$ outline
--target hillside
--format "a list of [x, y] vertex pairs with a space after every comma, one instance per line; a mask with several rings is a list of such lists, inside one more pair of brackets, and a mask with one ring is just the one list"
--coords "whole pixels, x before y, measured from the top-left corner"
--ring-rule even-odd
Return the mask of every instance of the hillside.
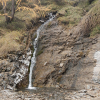
[[[32, 54], [35, 50], [33, 42], [37, 36], [36, 31], [39, 27], [41, 25], [49, 19], [48, 13], [51, 13], [56, 16], [53, 20], [44, 25], [43, 29], [39, 33], [39, 37], [38, 44], [36, 44], [37, 49], [36, 58], [36, 64], [32, 72], [32, 79], [33, 79], [32, 83], [34, 87], [39, 87], [40, 91], [36, 90], [36, 95], [32, 92], [28, 94], [25, 98], [33, 93], [35, 95], [30, 99], [39, 98], [35, 100], [56, 100], [55, 94], [62, 100], [78, 100], [82, 99], [83, 100], [100, 100], [100, 71], [99, 65], [100, 61], [100, 33], [100, 0], [65, 0], [59, 1], [61, 0], [40, 0], [40, 2], [34, 1], [29, 2], [26, 0], [22, 0], [21, 6], [29, 7], [33, 10], [35, 8], [34, 4], [45, 8], [50, 10], [46, 11], [37, 10], [37, 14], [35, 17], [33, 12], [29, 12], [28, 10], [24, 10], [16, 11], [14, 20], [8, 24], [5, 21], [5, 16], [0, 16], [0, 79], [0, 87], [3, 91], [3, 89], [19, 89], [19, 90], [27, 88], [29, 81], [29, 76], [31, 63]], [[25, 91], [17, 94], [13, 94], [16, 95], [25, 95]], [[9, 6], [11, 6], [10, 2], [8, 2], [8, 12], [9, 10]], [[2, 15], [2, 8], [1, 6], [0, 11]], [[0, 95], [4, 92], [2, 91]], [[16, 97], [17, 99], [20, 97]], [[48, 98], [45, 97], [48, 96]]]

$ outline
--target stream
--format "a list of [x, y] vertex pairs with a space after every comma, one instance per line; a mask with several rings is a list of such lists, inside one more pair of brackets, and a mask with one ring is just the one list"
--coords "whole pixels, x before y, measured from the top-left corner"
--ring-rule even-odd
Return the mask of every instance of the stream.
[[37, 37], [35, 39], [33, 44], [34, 48], [33, 57], [31, 59], [30, 71], [29, 76], [29, 82], [28, 89], [36, 89], [36, 87], [32, 87], [32, 75], [33, 69], [36, 63], [36, 59], [37, 47], [39, 36], [39, 35], [41, 31], [45, 26], [47, 24], [54, 19], [55, 15], [51, 15], [53, 14], [51, 12], [49, 15], [49, 21], [48, 19], [45, 23], [44, 21], [44, 25], [43, 23], [37, 30], [36, 33]]

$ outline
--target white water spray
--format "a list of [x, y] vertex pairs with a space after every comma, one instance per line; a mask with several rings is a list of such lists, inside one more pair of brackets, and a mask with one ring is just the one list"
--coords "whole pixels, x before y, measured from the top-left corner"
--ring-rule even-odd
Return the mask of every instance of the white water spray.
[[36, 57], [37, 47], [39, 36], [39, 35], [41, 31], [44, 27], [44, 26], [54, 19], [55, 16], [54, 15], [53, 16], [51, 12], [49, 15], [50, 16], [48, 21], [47, 21], [38, 28], [36, 33], [37, 35], [37, 36], [34, 41], [34, 51], [33, 56], [31, 60], [30, 70], [29, 77], [29, 82], [28, 89], [36, 89], [36, 87], [32, 87], [32, 75], [33, 69], [36, 63]]

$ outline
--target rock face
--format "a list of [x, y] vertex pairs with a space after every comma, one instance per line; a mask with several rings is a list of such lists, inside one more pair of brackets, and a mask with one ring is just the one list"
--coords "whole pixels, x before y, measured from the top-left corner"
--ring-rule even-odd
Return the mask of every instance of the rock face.
[[60, 87], [72, 89], [74, 88], [78, 89], [82, 89], [89, 84], [93, 84], [93, 79], [92, 81], [94, 67], [96, 66], [96, 61], [94, 58], [94, 56], [95, 52], [100, 50], [99, 46], [100, 42], [99, 43], [100, 37], [100, 35], [92, 37], [89, 37], [88, 31], [89, 32], [90, 32], [92, 27], [93, 27], [100, 22], [94, 24], [92, 23], [90, 24], [91, 21], [94, 17], [89, 18], [89, 17], [88, 13], [82, 20], [80, 24], [75, 27], [71, 29], [65, 29], [60, 25], [58, 25], [56, 19], [46, 26], [45, 27], [45, 28], [40, 34], [38, 49], [37, 58], [37, 63], [35, 67], [34, 74], [34, 83], [33, 81], [34, 86], [40, 86], [55, 87], [58, 85]]
[[8, 59], [2, 60], [0, 60], [0, 84], [1, 88], [7, 89], [6, 88], [12, 89], [16, 88], [16, 86], [24, 77], [28, 71], [28, 68], [30, 63], [31, 55], [31, 51], [29, 50], [26, 55], [20, 52], [18, 53], [20, 54], [14, 55], [16, 54], [9, 56], [8, 55]]
[[[95, 6], [82, 18], [80, 23], [77, 25], [69, 29], [70, 28], [65, 28], [57, 23], [56, 19], [47, 25], [43, 31], [40, 34], [38, 49], [37, 58], [37, 63], [34, 72], [34, 83], [33, 81], [34, 86], [41, 86], [54, 87], [58, 86], [60, 87], [72, 89], [74, 88], [78, 89], [82, 89], [89, 84], [90, 85], [94, 83], [95, 82], [93, 78], [95, 68], [94, 70], [94, 68], [96, 65], [96, 60], [94, 57], [95, 52], [100, 50], [99, 46], [100, 44], [100, 35], [97, 35], [93, 37], [90, 37], [90, 33], [93, 28], [97, 25], [100, 24], [100, 17], [99, 19], [100, 14], [100, 10], [98, 9], [99, 5], [98, 3], [97, 6]], [[96, 79], [97, 81], [98, 84], [99, 82], [99, 74], [97, 75], [96, 73], [98, 79]], [[100, 73], [96, 70], [96, 72]]]

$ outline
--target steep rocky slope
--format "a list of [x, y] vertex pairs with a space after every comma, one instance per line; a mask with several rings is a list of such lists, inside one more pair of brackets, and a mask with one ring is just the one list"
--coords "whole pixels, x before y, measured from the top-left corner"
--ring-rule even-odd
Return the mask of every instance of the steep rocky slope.
[[81, 89], [85, 88], [88, 84], [91, 85], [96, 85], [93, 80], [92, 81], [94, 67], [96, 66], [96, 60], [94, 59], [94, 55], [96, 51], [99, 51], [100, 34], [93, 37], [90, 37], [90, 34], [95, 27], [100, 24], [100, 12], [99, 8], [100, 2], [98, 1], [95, 5], [81, 20], [78, 25], [71, 28], [67, 28], [67, 29], [57, 23], [56, 19], [45, 27], [45, 29], [40, 33], [39, 46], [38, 52], [37, 55], [37, 64], [36, 64], [33, 76], [34, 76], [34, 83], [33, 81], [34, 86], [38, 86], [57, 87], [69, 88], [70, 89], [72, 88]]

